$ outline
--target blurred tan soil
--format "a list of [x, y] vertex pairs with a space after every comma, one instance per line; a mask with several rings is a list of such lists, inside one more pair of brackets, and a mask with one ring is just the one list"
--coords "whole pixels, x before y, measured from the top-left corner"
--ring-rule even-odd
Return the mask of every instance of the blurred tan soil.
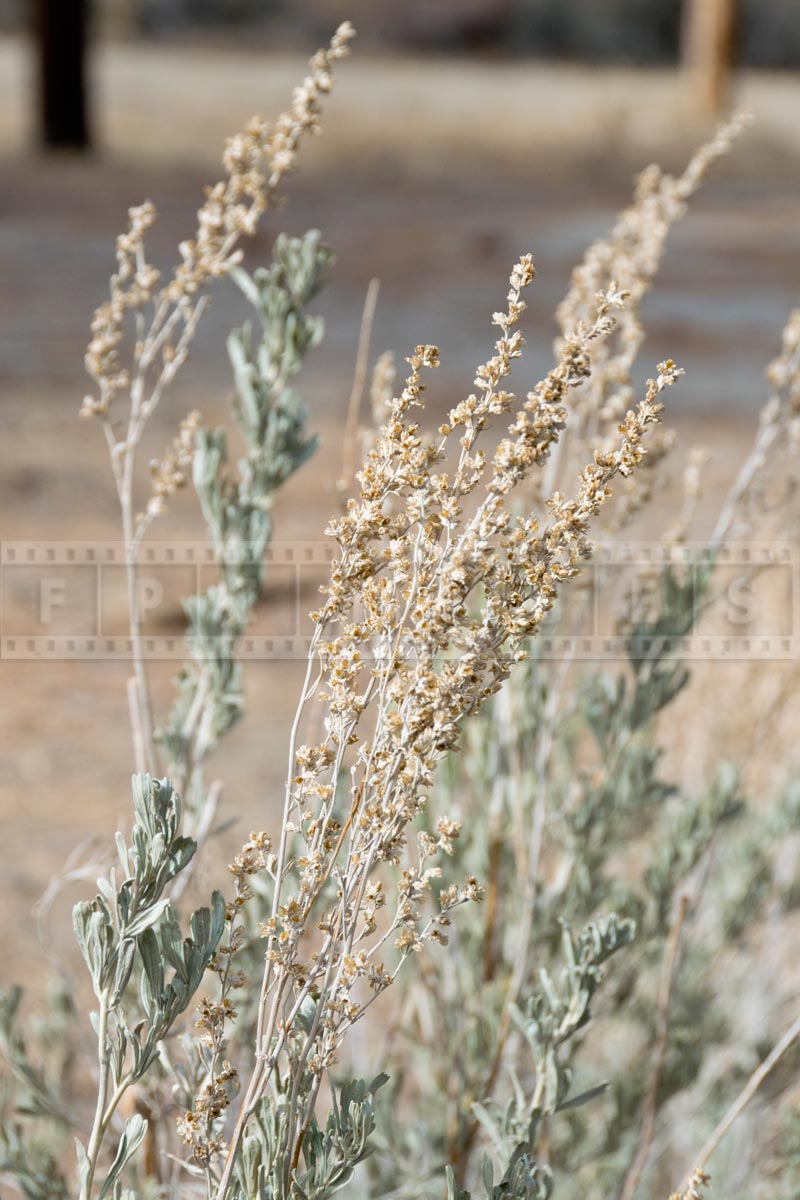
[[[508, 269], [522, 251], [534, 250], [539, 274], [525, 323], [530, 349], [518, 386], [530, 386], [549, 363], [552, 313], [587, 242], [605, 230], [629, 196], [631, 172], [654, 158], [677, 170], [704, 129], [691, 118], [675, 74], [442, 61], [360, 61], [356, 56], [340, 70], [341, 85], [327, 107], [324, 136], [309, 150], [282, 212], [271, 214], [247, 253], [253, 266], [266, 260], [274, 233], [319, 227], [338, 255], [321, 303], [329, 334], [300, 383], [324, 447], [284, 491], [275, 511], [277, 540], [317, 539], [335, 506], [341, 431], [365, 289], [373, 274], [383, 282], [373, 345], [402, 357], [419, 341], [438, 343], [445, 363], [430, 387], [433, 417], [471, 387], [472, 371], [492, 347], [490, 316], [505, 294]], [[115, 539], [117, 516], [101, 431], [76, 417], [85, 382], [81, 366], [88, 322], [113, 264], [113, 243], [128, 205], [150, 196], [162, 214], [152, 244], [157, 263], [168, 267], [175, 242], [189, 234], [203, 183], [213, 180], [220, 141], [254, 111], [276, 112], [302, 72], [300, 59], [131, 46], [109, 47], [96, 62], [102, 150], [89, 160], [37, 157], [26, 151], [26, 58], [21, 43], [0, 41], [0, 256], [0, 385], [2, 392], [1, 540]], [[800, 282], [800, 79], [754, 76], [742, 80], [742, 98], [761, 120], [735, 158], [718, 170], [673, 238], [647, 312], [649, 333], [640, 378], [668, 354], [687, 368], [687, 379], [670, 401], [682, 448], [698, 440], [713, 449], [702, 526], [745, 452], [764, 393], [762, 375]], [[125, 693], [126, 663], [0, 661], [0, 802], [3, 826], [0, 872], [4, 976], [8, 980], [38, 973], [46, 965], [29, 916], [31, 907], [78, 842], [90, 838], [103, 848], [128, 813], [131, 762]], [[794, 760], [795, 663], [762, 662], [756, 665], [706, 664], [701, 685], [683, 703], [674, 736], [674, 769], [696, 783], [719, 746], [745, 756], [751, 776], [760, 762], [774, 778]], [[300, 664], [277, 660], [248, 667], [248, 713], [218, 756], [215, 771], [225, 782], [224, 815], [237, 823], [219, 842], [218, 865], [249, 829], [274, 826]], [[229, 387], [223, 336], [245, 314], [230, 292], [219, 290], [190, 367], [154, 422], [152, 454], [161, 450], [189, 406], [221, 420]], [[293, 631], [297, 605], [292, 577], [278, 570], [271, 575], [256, 628], [275, 635]], [[30, 633], [31, 580], [3, 572], [3, 632]], [[190, 496], [176, 504], [157, 537], [201, 536]], [[171, 579], [152, 629], [180, 633], [179, 587]], [[109, 584], [103, 619], [122, 631], [123, 596]], [[161, 663], [152, 671], [158, 704], [166, 703], [173, 666]], [[66, 937], [67, 919], [60, 910], [51, 925], [57, 945]], [[300, 607], [311, 607], [316, 580], [310, 580]], [[786, 690], [773, 720], [766, 702]], [[716, 697], [736, 696], [722, 716]], [[92, 885], [67, 888], [70, 901]]]

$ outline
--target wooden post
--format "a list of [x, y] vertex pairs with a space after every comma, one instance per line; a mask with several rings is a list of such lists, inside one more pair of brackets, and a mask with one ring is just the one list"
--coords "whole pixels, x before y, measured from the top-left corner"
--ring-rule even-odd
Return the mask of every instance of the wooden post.
[[139, 12], [140, 6], [138, 0], [105, 0], [93, 15], [93, 32], [101, 37], [108, 37], [119, 40], [133, 38], [139, 29]]
[[48, 148], [88, 149], [91, 140], [88, 110], [88, 88], [86, 76], [86, 57], [89, 15], [89, 0], [34, 0], [33, 8], [34, 34], [37, 50], [38, 86], [38, 135], [41, 143]]
[[728, 108], [730, 98], [736, 23], [736, 0], [684, 0], [683, 29], [683, 59], [695, 105], [706, 115], [718, 116]]

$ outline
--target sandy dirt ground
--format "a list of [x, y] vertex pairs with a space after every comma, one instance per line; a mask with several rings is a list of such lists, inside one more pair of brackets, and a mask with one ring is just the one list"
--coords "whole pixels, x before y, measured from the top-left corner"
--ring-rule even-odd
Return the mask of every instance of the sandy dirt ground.
[[[265, 260], [274, 233], [318, 227], [338, 255], [321, 304], [329, 333], [303, 378], [303, 392], [324, 443], [317, 459], [285, 488], [275, 513], [278, 540], [320, 539], [326, 517], [335, 507], [342, 424], [365, 290], [372, 275], [382, 279], [373, 346], [403, 355], [419, 341], [437, 342], [445, 362], [430, 396], [433, 416], [465, 392], [491, 345], [490, 315], [504, 297], [507, 270], [522, 250], [534, 250], [539, 272], [526, 322], [530, 382], [548, 367], [554, 309], [587, 242], [607, 228], [630, 194], [631, 171], [658, 156], [674, 170], [700, 133], [674, 75], [431, 61], [358, 63], [346, 63], [320, 139], [287, 189], [288, 205], [270, 218], [247, 252], [252, 265]], [[118, 535], [115, 503], [101, 430], [76, 418], [83, 390], [82, 356], [91, 309], [101, 299], [127, 206], [150, 195], [162, 215], [152, 242], [157, 263], [168, 266], [175, 243], [189, 233], [203, 182], [212, 180], [219, 141], [253, 111], [278, 109], [300, 71], [299, 61], [200, 49], [108, 47], [96, 61], [101, 151], [86, 160], [29, 154], [24, 97], [30, 68], [20, 42], [0, 42], [0, 249], [1, 541], [102, 541]], [[733, 161], [720, 167], [671, 241], [658, 287], [647, 306], [648, 337], [639, 378], [669, 354], [687, 368], [687, 379], [671, 403], [682, 448], [699, 440], [713, 449], [704, 522], [744, 455], [764, 393], [763, 375], [800, 282], [800, 81], [752, 76], [740, 88], [761, 121]], [[123, 662], [5, 660], [0, 662], [0, 776], [2, 948], [4, 978], [36, 975], [47, 966], [29, 911], [77, 843], [92, 838], [99, 851], [128, 813], [129, 739]], [[237, 823], [220, 841], [219, 862], [250, 827], [270, 827], [277, 806], [298, 663], [279, 659], [249, 666], [247, 715], [218, 756], [214, 770], [225, 782], [224, 815]], [[766, 714], [768, 699], [784, 688], [779, 727], [756, 728], [740, 706], [729, 723], [687, 721], [672, 750], [680, 773], [697, 777], [714, 742], [746, 748], [755, 737], [776, 770], [791, 765], [794, 666], [767, 661], [753, 666], [709, 665], [691, 703], [703, 705], [723, 685]], [[189, 368], [153, 424], [152, 452], [160, 450], [189, 406], [221, 419], [229, 388], [223, 336], [244, 315], [234, 296], [220, 288]], [[272, 573], [257, 621], [259, 631], [278, 636], [293, 628], [298, 604], [290, 574]], [[30, 632], [30, 580], [3, 568], [3, 635]], [[159, 537], [198, 537], [201, 531], [188, 496], [176, 504]], [[181, 632], [177, 596], [170, 596], [154, 616], [154, 629]], [[153, 668], [157, 703], [166, 703], [174, 663]], [[113, 627], [122, 620], [122, 597], [109, 585], [105, 616]], [[66, 936], [67, 918], [60, 912], [49, 924], [55, 946]]]

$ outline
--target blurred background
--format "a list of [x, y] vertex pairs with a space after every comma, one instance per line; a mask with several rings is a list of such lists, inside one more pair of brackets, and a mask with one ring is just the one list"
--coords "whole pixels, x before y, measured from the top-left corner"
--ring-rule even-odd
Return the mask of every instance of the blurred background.
[[[284, 490], [276, 515], [276, 539], [318, 538], [337, 500], [341, 436], [366, 289], [376, 275], [381, 281], [372, 352], [392, 349], [400, 360], [418, 342], [436, 342], [443, 356], [429, 399], [433, 415], [465, 393], [492, 344], [490, 317], [505, 295], [508, 269], [523, 251], [533, 250], [540, 274], [529, 298], [527, 378], [531, 383], [550, 365], [554, 308], [567, 288], [572, 267], [630, 198], [633, 174], [655, 159], [674, 172], [729, 109], [744, 104], [757, 118], [729, 160], [717, 167], [673, 236], [646, 313], [648, 333], [639, 378], [668, 355], [686, 367], [688, 377], [670, 397], [672, 423], [679, 435], [676, 476], [686, 447], [699, 441], [714, 451], [706, 479], [709, 512], [745, 455], [765, 393], [763, 369], [776, 352], [787, 315], [800, 293], [800, 0], [262, 0], [0, 0], [0, 418], [4, 432], [0, 481], [1, 541], [117, 538], [116, 503], [101, 431], [76, 417], [86, 382], [81, 363], [91, 314], [105, 293], [127, 207], [149, 196], [161, 214], [151, 239], [151, 259], [169, 269], [177, 242], [190, 234], [203, 186], [217, 178], [222, 140], [256, 112], [272, 115], [284, 107], [310, 53], [348, 16], [360, 35], [325, 108], [323, 136], [302, 151], [300, 172], [286, 186], [287, 205], [268, 216], [247, 251], [250, 267], [266, 261], [275, 233], [318, 227], [337, 254], [329, 285], [319, 302], [328, 332], [300, 383], [323, 443], [319, 458]], [[6, 970], [14, 978], [40, 954], [18, 936], [32, 905], [77, 843], [91, 832], [103, 846], [127, 815], [130, 760], [124, 662], [40, 662], [0, 660], [2, 881]], [[219, 767], [236, 845], [242, 828], [266, 826], [265, 797], [277, 795], [295, 662], [252, 664], [248, 717], [227, 742]], [[187, 371], [153, 423], [154, 455], [161, 451], [189, 407], [222, 420], [229, 383], [224, 334], [245, 315], [231, 289], [219, 288]], [[709, 719], [685, 730], [677, 773], [691, 777], [709, 743], [741, 736]], [[4, 573], [2, 635], [31, 633], [25, 586]], [[268, 588], [261, 631], [292, 624], [296, 597], [276, 581]], [[199, 534], [191, 496], [176, 502], [158, 537]], [[792, 664], [759, 664], [758, 686], [782, 687]], [[177, 596], [153, 619], [179, 631], [182, 619]], [[172, 667], [160, 664], [154, 682], [167, 695]], [[729, 664], [710, 665], [712, 692]]]
[[[374, 45], [412, 50], [523, 55], [553, 54], [592, 61], [645, 63], [671, 63], [679, 56], [693, 7], [730, 13], [739, 59], [745, 65], [787, 69], [797, 64], [800, 47], [795, 0], [626, 0], [439, 0], [407, 0], [402, 5], [389, 0], [353, 0], [346, 8], [352, 20], [360, 22], [363, 39]], [[157, 39], [188, 33], [198, 36], [226, 35], [233, 40], [246, 37], [251, 47], [299, 45], [307, 38], [324, 36], [331, 22], [340, 19], [343, 5], [334, 0], [83, 0], [96, 27], [106, 34]], [[30, 20], [27, 0], [1, 0], [0, 21], [4, 30], [17, 31]], [[80, 5], [74, 1], [53, 6], [75, 15]]]

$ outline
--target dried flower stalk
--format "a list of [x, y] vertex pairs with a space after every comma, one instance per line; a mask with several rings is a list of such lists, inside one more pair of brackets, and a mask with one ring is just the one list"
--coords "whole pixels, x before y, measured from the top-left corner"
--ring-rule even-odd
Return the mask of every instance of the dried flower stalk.
[[[130, 229], [117, 240], [117, 270], [111, 279], [111, 297], [95, 312], [85, 365], [98, 390], [84, 399], [81, 415], [102, 419], [121, 509], [125, 547], [135, 689], [131, 720], [141, 731], [146, 769], [156, 771], [159, 762], [148, 682], [143, 659], [136, 559], [142, 536], [156, 512], [151, 506], [138, 518], [133, 495], [136, 455], [145, 427], [186, 358], [208, 300], [208, 284], [231, 273], [242, 259], [241, 239], [254, 233], [261, 217], [273, 202], [283, 179], [294, 168], [302, 138], [318, 132], [322, 98], [332, 89], [334, 64], [346, 55], [354, 30], [347, 21], [338, 28], [327, 49], [318, 51], [311, 60], [309, 74], [293, 95], [291, 107], [271, 125], [257, 117], [227, 142], [223, 162], [227, 176], [207, 190], [195, 235], [179, 245], [181, 260], [170, 280], [162, 284], [157, 270], [146, 260], [145, 239], [157, 216], [151, 201], [129, 210]], [[125, 362], [126, 339], [131, 328], [134, 336], [127, 366]]]
[[[265, 1095], [306, 998], [319, 991], [315, 1017], [290, 1065], [287, 1086], [298, 1099], [303, 1070], [315, 1080], [297, 1111], [290, 1099], [285, 1162], [293, 1164], [312, 1113], [322, 1074], [334, 1061], [342, 1039], [413, 952], [430, 940], [444, 942], [452, 908], [483, 893], [474, 879], [442, 891], [438, 913], [425, 920], [418, 906], [440, 870], [426, 865], [433, 854], [448, 850], [460, 827], [444, 818], [433, 833], [419, 834], [417, 860], [407, 858], [407, 826], [423, 810], [436, 763], [459, 743], [461, 723], [499, 689], [552, 604], [562, 583], [576, 575], [589, 552], [588, 527], [607, 499], [613, 477], [629, 475], [644, 457], [643, 435], [661, 417], [660, 395], [681, 373], [671, 362], [661, 364], [638, 407], [625, 416], [616, 448], [598, 452], [580, 474], [574, 500], [557, 493], [548, 498], [549, 523], [511, 515], [505, 497], [542, 464], [564, 424], [564, 398], [589, 372], [588, 347], [613, 329], [612, 311], [626, 300], [615, 288], [598, 296], [592, 324], [580, 324], [563, 340], [559, 362], [521, 405], [490, 463], [474, 445], [491, 418], [514, 409], [515, 397], [502, 386], [525, 343], [516, 326], [525, 308], [521, 293], [534, 279], [533, 259], [526, 254], [512, 270], [506, 310], [492, 317], [500, 332], [494, 356], [477, 370], [474, 394], [453, 409], [436, 442], [423, 439], [412, 411], [422, 405], [422, 370], [438, 366], [438, 349], [421, 345], [410, 358], [411, 372], [359, 474], [360, 494], [328, 528], [340, 546], [311, 643], [306, 679], [292, 734], [284, 816], [278, 850], [254, 1068], [216, 1196], [226, 1196], [245, 1129]], [[370, 881], [378, 863], [402, 864], [394, 914], [381, 931], [375, 915], [388, 897]], [[312, 747], [296, 743], [304, 711], [315, 696], [326, 704], [325, 739]], [[324, 933], [321, 946], [303, 955], [304, 933], [313, 922]], [[483, 493], [471, 518], [463, 515], [463, 501], [481, 486]], [[380, 952], [392, 937], [400, 957], [389, 969]], [[458, 439], [452, 475], [441, 469], [455, 433]], [[481, 597], [480, 613], [470, 616], [471, 597]], [[350, 776], [344, 796], [337, 795], [338, 781]], [[362, 732], [369, 711], [371, 733]], [[302, 849], [290, 850], [295, 834]]]

